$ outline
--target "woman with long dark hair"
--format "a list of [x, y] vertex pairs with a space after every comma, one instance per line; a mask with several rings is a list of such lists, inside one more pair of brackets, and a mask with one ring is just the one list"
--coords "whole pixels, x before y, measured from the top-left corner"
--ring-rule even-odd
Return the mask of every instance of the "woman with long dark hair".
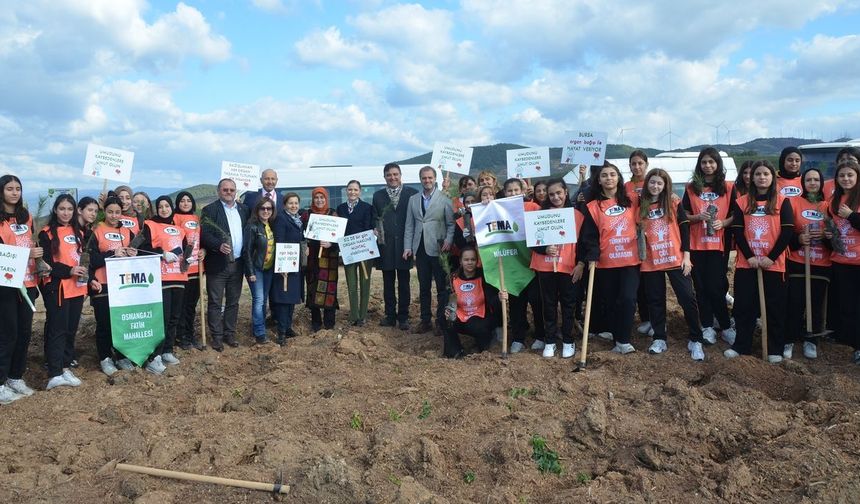
[[799, 196], [803, 191], [801, 180], [802, 152], [796, 147], [791, 146], [783, 149], [779, 158], [777, 185], [780, 193], [783, 197], [792, 198]]
[[836, 186], [828, 207], [828, 213], [838, 234], [839, 247], [835, 246], [831, 255], [832, 265], [833, 291], [836, 305], [838, 339], [852, 346], [854, 350], [852, 358], [854, 363], [860, 364], [860, 327], [855, 319], [860, 311], [860, 212], [860, 164], [850, 160], [839, 165], [836, 174]]
[[200, 220], [196, 213], [196, 202], [192, 194], [187, 191], [182, 191], [177, 194], [174, 211], [174, 223], [186, 232], [186, 240], [191, 246], [191, 255], [187, 270], [188, 280], [185, 285], [182, 309], [177, 329], [176, 339], [183, 350], [194, 348], [202, 351], [204, 347], [195, 333], [197, 308], [200, 297], [200, 266], [205, 254], [205, 249], [200, 246]]
[[268, 343], [265, 320], [265, 309], [267, 305], [273, 277], [275, 258], [275, 239], [272, 227], [274, 220], [275, 203], [268, 198], [259, 198], [245, 226], [243, 240], [243, 253], [244, 271], [252, 296], [252, 332], [257, 344], [263, 344]]

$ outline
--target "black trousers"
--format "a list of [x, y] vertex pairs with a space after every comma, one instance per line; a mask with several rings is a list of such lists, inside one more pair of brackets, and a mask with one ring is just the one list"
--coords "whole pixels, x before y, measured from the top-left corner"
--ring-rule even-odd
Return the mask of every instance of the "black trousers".
[[857, 322], [857, 316], [860, 311], [860, 266], [832, 263], [833, 295], [835, 299], [838, 331], [837, 335], [839, 341], [852, 346], [855, 351], [860, 349], [860, 326]]
[[[26, 366], [27, 354], [32, 332], [33, 311], [22, 297], [19, 289], [7, 288], [0, 288], [0, 385], [4, 384], [7, 379], [22, 379]], [[28, 297], [34, 302], [38, 296], [38, 291], [35, 287], [27, 288]]]
[[444, 271], [439, 257], [427, 256], [422, 238], [414, 257], [418, 275], [419, 287], [420, 316], [421, 322], [431, 322], [431, 310], [432, 296], [431, 283], [436, 282], [437, 297], [436, 321], [441, 327], [445, 322], [444, 311], [448, 302], [449, 294]]
[[[99, 361], [109, 357], [113, 357], [112, 336], [109, 307], [109, 300], [107, 295], [90, 298], [96, 324], [95, 333], [96, 344]], [[106, 291], [107, 285], [105, 284], [102, 292]]]
[[68, 351], [74, 348], [74, 343], [80, 320], [84, 296], [80, 296], [68, 299], [58, 299], [57, 280], [41, 287], [41, 291], [46, 310], [45, 358], [47, 362], [49, 378], [61, 375], [64, 368], [70, 365], [73, 354]]
[[691, 277], [684, 275], [681, 269], [670, 269], [672, 270], [645, 272], [641, 274], [647, 301], [651, 324], [654, 334], [653, 339], [666, 340], [666, 292], [666, 277], [668, 277], [677, 300], [683, 311], [688, 328], [688, 339], [695, 342], [702, 342], [702, 330], [700, 325], [698, 308]]
[[640, 274], [638, 265], [615, 268], [598, 268], [595, 273], [595, 295], [596, 307], [593, 303], [591, 316], [597, 319], [597, 327], [611, 331], [617, 343], [625, 344], [630, 342]]
[[650, 321], [650, 317], [647, 298], [645, 290], [644, 278], [640, 277], [640, 281], [639, 286], [637, 290], [637, 308], [639, 316], [640, 321], [644, 323]]
[[768, 342], [768, 355], [781, 355], [784, 347], [785, 313], [787, 305], [786, 273], [764, 270], [763, 274], [766, 314], [759, 314], [759, 293], [756, 269], [742, 268], [737, 268], [735, 272], [735, 307], [734, 312], [736, 324], [736, 339], [732, 348], [741, 355], [749, 355], [753, 353], [752, 346], [752, 338], [756, 323], [757, 316], [766, 317]]
[[165, 337], [156, 355], [167, 353], [172, 353], [176, 340], [177, 328], [183, 309], [183, 302], [184, 290], [183, 285], [169, 284], [162, 288], [162, 296]]
[[185, 285], [182, 310], [177, 329], [176, 337], [180, 344], [191, 344], [196, 342], [197, 338], [195, 334], [197, 306], [200, 296], [200, 282], [199, 277], [190, 278]]
[[[817, 343], [817, 337], [807, 337], [805, 320], [806, 306], [804, 265], [793, 261], [787, 261], [788, 285], [788, 304], [786, 326], [786, 343], [793, 343], [802, 340]], [[825, 326], [826, 307], [830, 280], [830, 267], [810, 266], [811, 282], [810, 280], [812, 307], [812, 334], [824, 332]]]
[[445, 324], [445, 332], [443, 353], [447, 357], [453, 357], [463, 350], [459, 334], [465, 334], [473, 337], [478, 345], [479, 351], [483, 352], [488, 349], [492, 341], [493, 335], [493, 331], [498, 324], [496, 317], [486, 314], [489, 316], [482, 317], [474, 316], [470, 318], [465, 322], [461, 322], [459, 319]]
[[[549, 344], [557, 343], [559, 334], [563, 343], [573, 343], [574, 317], [575, 304], [574, 297], [574, 286], [570, 274], [557, 272], [547, 272], [537, 271], [539, 289], [543, 311], [544, 341]], [[559, 327], [558, 315], [559, 305], [561, 309], [561, 323]]]
[[[235, 339], [239, 300], [242, 292], [243, 273], [240, 261], [228, 262], [224, 270], [217, 273], [206, 272], [207, 278], [207, 294], [208, 298], [207, 315], [208, 326], [214, 348], [222, 347], [224, 340], [230, 341]], [[222, 313], [222, 302], [224, 306]]]
[[715, 316], [722, 329], [731, 327], [729, 314], [725, 299], [726, 290], [726, 264], [724, 255], [722, 251], [691, 251], [692, 275], [698, 305], [701, 327], [712, 327]]
[[[410, 270], [406, 269], [394, 269], [390, 270], [383, 270], [383, 293], [385, 316], [388, 320], [397, 321], [403, 323], [407, 322], [409, 317], [409, 307], [411, 302], [410, 283]], [[396, 292], [395, 289], [395, 279], [396, 281]]]
[[309, 306], [311, 312], [312, 324], [316, 326], [322, 325], [327, 329], [333, 328], [335, 323], [336, 309], [334, 308], [321, 308], [313, 306]]
[[[513, 340], [523, 344], [528, 327], [527, 312], [528, 306], [531, 306], [534, 328], [534, 338], [537, 340], [546, 341], [547, 335], [544, 319], [544, 310], [542, 306], [541, 293], [541, 284], [539, 279], [536, 275], [526, 287], [522, 290], [518, 296], [509, 295], [510, 317], [510, 325], [514, 336]], [[551, 338], [555, 338], [555, 333], [551, 333]]]

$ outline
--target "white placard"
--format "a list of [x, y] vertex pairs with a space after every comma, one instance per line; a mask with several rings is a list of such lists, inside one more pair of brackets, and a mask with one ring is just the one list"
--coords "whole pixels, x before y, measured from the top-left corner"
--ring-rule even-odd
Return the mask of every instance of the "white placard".
[[228, 161], [222, 161], [221, 174], [221, 179], [229, 178], [235, 182], [237, 189], [237, 196], [242, 193], [250, 191], [256, 191], [261, 187], [260, 180], [260, 169], [259, 165]]
[[509, 178], [517, 178], [544, 177], [550, 175], [550, 164], [549, 147], [540, 147], [538, 148], [512, 149], [506, 151], [507, 161], [507, 174]]
[[321, 241], [334, 242], [338, 242], [344, 235], [347, 223], [347, 219], [340, 217], [318, 214], [311, 214], [304, 234], [305, 238]]
[[343, 264], [346, 265], [366, 260], [379, 258], [379, 253], [376, 235], [373, 230], [369, 230], [342, 237], [339, 243], [340, 253], [343, 260]]
[[300, 245], [297, 243], [276, 243], [274, 270], [275, 273], [293, 273], [299, 271], [300, 261]]
[[604, 162], [607, 144], [607, 132], [585, 131], [566, 131], [565, 135], [568, 139], [562, 150], [561, 164], [577, 165], [584, 165], [588, 166], [595, 165], [600, 165]]
[[130, 180], [134, 158], [134, 152], [102, 146], [94, 144], [88, 144], [83, 170], [83, 174], [88, 176], [120, 182], [128, 184]]
[[526, 241], [529, 247], [554, 245], [573, 243], [577, 241], [574, 210], [571, 206], [566, 208], [550, 209], [537, 211], [525, 212]]
[[447, 171], [465, 175], [469, 174], [473, 152], [473, 148], [460, 146], [451, 144], [444, 144], [438, 142], [434, 144], [430, 165], [440, 171]]
[[30, 248], [0, 244], [0, 286], [4, 287], [19, 288], [23, 285], [30, 252]]

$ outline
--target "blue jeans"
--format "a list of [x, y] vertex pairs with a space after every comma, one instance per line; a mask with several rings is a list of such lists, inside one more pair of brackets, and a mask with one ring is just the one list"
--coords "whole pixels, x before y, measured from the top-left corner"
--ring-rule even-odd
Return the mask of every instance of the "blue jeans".
[[265, 315], [265, 310], [272, 281], [273, 269], [265, 270], [256, 269], [255, 272], [256, 281], [252, 282], [248, 282], [252, 296], [252, 324], [254, 337], [261, 340], [266, 338]]

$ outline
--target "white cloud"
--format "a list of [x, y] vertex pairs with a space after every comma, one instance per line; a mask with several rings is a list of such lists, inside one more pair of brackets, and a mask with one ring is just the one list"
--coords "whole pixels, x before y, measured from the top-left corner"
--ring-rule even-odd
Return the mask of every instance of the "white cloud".
[[303, 63], [312, 64], [323, 64], [337, 68], [351, 69], [357, 68], [368, 62], [384, 59], [384, 52], [375, 44], [370, 42], [354, 41], [345, 40], [337, 27], [330, 27], [323, 31], [315, 31], [295, 43], [296, 54]]

